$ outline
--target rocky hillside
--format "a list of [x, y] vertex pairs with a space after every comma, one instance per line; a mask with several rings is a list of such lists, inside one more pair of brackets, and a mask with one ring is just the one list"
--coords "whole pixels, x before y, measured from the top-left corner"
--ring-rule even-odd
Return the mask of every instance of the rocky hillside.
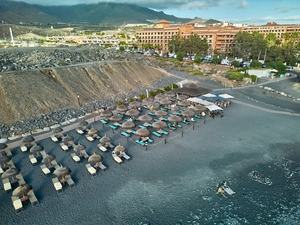
[[132, 62], [124, 61], [115, 62], [111, 61], [96, 62], [79, 66], [67, 66], [56, 68], [17, 72], [2, 73], [0, 80], [0, 123], [10, 124], [15, 121], [22, 120], [28, 118], [38, 117], [42, 114], [47, 114], [59, 109], [74, 108], [79, 107], [77, 94], [79, 94], [79, 100], [80, 104], [107, 98], [117, 94], [149, 85], [155, 80], [164, 77], [168, 75], [165, 71], [152, 67]]

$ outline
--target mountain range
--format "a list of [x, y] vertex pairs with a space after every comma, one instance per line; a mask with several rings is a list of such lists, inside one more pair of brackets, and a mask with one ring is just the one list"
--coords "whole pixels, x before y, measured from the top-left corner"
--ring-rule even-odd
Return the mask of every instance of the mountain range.
[[12, 23], [17, 24], [21, 23], [25, 24], [44, 23], [61, 23], [84, 24], [96, 24], [108, 26], [112, 26], [131, 23], [152, 23], [159, 20], [166, 20], [172, 23], [186, 23], [191, 21], [193, 19], [187, 18], [179, 18], [172, 15], [168, 15], [161, 11], [159, 12], [146, 8], [131, 4], [119, 3], [108, 3], [86, 4], [81, 4], [69, 6], [46, 6], [29, 4], [22, 2], [18, 2], [6, 0], [0, 0], [0, 21], [4, 21], [6, 23]]

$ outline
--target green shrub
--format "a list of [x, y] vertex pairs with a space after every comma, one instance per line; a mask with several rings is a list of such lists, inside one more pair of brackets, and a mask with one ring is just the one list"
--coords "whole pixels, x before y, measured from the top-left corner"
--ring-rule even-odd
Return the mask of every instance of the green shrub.
[[233, 61], [231, 65], [235, 67], [235, 68], [239, 68], [240, 66], [240, 62], [236, 61]]
[[257, 82], [257, 76], [256, 75], [252, 75], [250, 76], [253, 83], [256, 82]]
[[125, 51], [125, 47], [124, 46], [120, 46], [119, 50], [121, 51]]
[[178, 85], [175, 83], [172, 84], [173, 88], [173, 89], [178, 88]]
[[166, 91], [171, 91], [172, 90], [171, 86], [165, 86], [164, 89]]
[[216, 64], [220, 64], [221, 60], [221, 58], [214, 57], [212, 60], [213, 63]]
[[134, 102], [136, 100], [134, 98], [130, 98], [129, 101], [130, 102]]
[[152, 90], [152, 91], [149, 92], [149, 96], [152, 97], [154, 97], [156, 94], [156, 92]]
[[176, 59], [179, 61], [183, 61], [184, 53], [182, 52], [178, 52], [176, 55]]
[[195, 63], [201, 63], [202, 61], [200, 57], [198, 56], [196, 56], [194, 60]]
[[230, 80], [242, 81], [244, 76], [244, 74], [240, 72], [234, 71], [228, 71], [226, 74], [226, 78]]
[[117, 106], [119, 106], [123, 105], [123, 101], [118, 101], [117, 104]]
[[250, 63], [250, 67], [255, 68], [262, 68], [262, 63], [258, 62], [260, 61], [254, 60]]
[[165, 92], [161, 89], [158, 89], [157, 88], [156, 93], [162, 93]]
[[145, 99], [147, 97], [146, 94], [140, 94], [139, 96], [141, 100]]

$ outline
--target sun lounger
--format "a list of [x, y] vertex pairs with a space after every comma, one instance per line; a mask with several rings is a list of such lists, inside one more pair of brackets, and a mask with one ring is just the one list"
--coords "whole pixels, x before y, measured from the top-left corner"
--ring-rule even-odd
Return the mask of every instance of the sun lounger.
[[4, 178], [6, 179], [2, 179], [3, 185], [4, 190], [7, 191], [11, 190], [12, 188], [11, 184], [8, 178]]
[[145, 142], [141, 141], [140, 142], [138, 138], [135, 142], [143, 146], [147, 145], [146, 144]]
[[130, 133], [136, 134], [136, 130], [132, 129], [130, 129]]
[[111, 149], [115, 147], [114, 145], [113, 145], [109, 142], [105, 144], [105, 147], [110, 148], [111, 148]]
[[152, 119], [155, 121], [153, 122], [156, 122], [161, 121], [157, 118]]
[[79, 157], [74, 153], [71, 154], [72, 159], [76, 162], [80, 162], [80, 157]]
[[176, 115], [181, 116], [181, 112], [176, 112]]
[[36, 164], [37, 162], [37, 160], [33, 154], [32, 154], [28, 156], [30, 160], [31, 164]]
[[126, 152], [122, 152], [122, 157], [123, 157], [127, 160], [131, 159], [132, 158], [125, 153]]
[[199, 119], [201, 119], [201, 116], [197, 114], [196, 114], [193, 116]]
[[27, 151], [27, 147], [25, 145], [21, 145], [20, 148], [22, 152], [26, 152]]
[[53, 178], [52, 181], [56, 191], [58, 192], [62, 190], [62, 185], [60, 181], [59, 181], [57, 177], [55, 178]]
[[97, 145], [99, 149], [103, 152], [106, 152], [107, 150], [108, 149], [101, 144], [100, 142], [98, 145]]
[[162, 135], [159, 133], [155, 131], [154, 131], [151, 133], [157, 137], [161, 137]]
[[27, 194], [28, 197], [30, 202], [31, 202], [32, 205], [34, 205], [38, 203], [38, 201], [33, 191], [34, 190], [30, 190]]
[[101, 170], [106, 170], [107, 168], [104, 164], [103, 165], [101, 161], [98, 165]]
[[102, 119], [99, 121], [104, 124], [107, 124], [108, 122], [106, 120]]
[[66, 175], [68, 176], [65, 176], [65, 178], [69, 186], [72, 187], [76, 184], [75, 183], [72, 179], [70, 175]]
[[183, 120], [181, 121], [187, 125], [191, 124], [190, 123], [189, 121], [183, 121]]
[[168, 135], [169, 133], [169, 132], [163, 129], [159, 130], [161, 131], [157, 131], [163, 134]]
[[112, 155], [112, 156], [116, 163], [117, 162], [118, 164], [122, 163], [122, 159], [118, 156], [117, 155], [117, 154], [113, 152]]
[[98, 139], [98, 140], [102, 137], [97, 134], [95, 134], [92, 136], [94, 139]]
[[142, 129], [145, 128], [146, 128], [146, 127], [142, 125], [138, 125], [138, 127]]
[[122, 118], [124, 118], [124, 115], [120, 113], [116, 114]]
[[112, 124], [108, 124], [108, 125], [111, 129], [116, 130], [117, 128], [118, 127]]
[[146, 105], [141, 106], [145, 109], [149, 109], [150, 108]]
[[22, 175], [23, 174], [17, 174], [16, 177], [19, 184], [19, 185], [23, 185], [26, 184], [26, 183]]
[[89, 156], [86, 151], [87, 150], [82, 150], [80, 151], [80, 155], [82, 155], [85, 159], [89, 158]]
[[11, 150], [8, 148], [6, 148], [5, 151], [7, 156], [12, 156]]
[[149, 115], [154, 116], [156, 115], [154, 113], [150, 111], [151, 112], [148, 112]]
[[122, 134], [122, 135], [126, 137], [130, 137], [130, 134], [124, 131], [120, 133]]
[[122, 123], [114, 122], [116, 123], [112, 124], [118, 127], [122, 127]]
[[41, 169], [44, 174], [46, 175], [51, 173], [51, 171], [47, 168], [45, 164], [44, 164], [40, 166]]
[[81, 135], [84, 134], [84, 131], [79, 128], [76, 128], [76, 132]]
[[162, 107], [163, 108], [159, 108], [161, 109], [159, 110], [166, 111], [169, 109], [167, 108]]
[[20, 211], [23, 207], [23, 205], [21, 199], [15, 196], [13, 196], [11, 197], [14, 208], [16, 211]]
[[85, 165], [88, 171], [92, 176], [96, 175], [97, 171], [96, 169], [89, 164], [87, 164]]
[[58, 162], [57, 164], [56, 160], [53, 160], [52, 159], [51, 164], [55, 169], [59, 167]]
[[56, 143], [57, 141], [58, 143], [58, 138], [54, 135], [52, 135], [51, 138], [52, 141]]
[[148, 122], [145, 122], [143, 125], [143, 126], [148, 127], [152, 127], [152, 124]]
[[164, 121], [168, 121], [168, 119], [164, 117], [160, 117], [161, 120]]
[[92, 136], [89, 135], [85, 135], [87, 140], [91, 142], [95, 140]]
[[11, 168], [16, 168], [12, 160], [11, 160], [7, 162], [8, 167]]
[[60, 143], [61, 149], [65, 151], [66, 151], [70, 148], [64, 143]]
[[40, 153], [43, 159], [47, 154], [45, 150], [41, 151], [40, 152]]

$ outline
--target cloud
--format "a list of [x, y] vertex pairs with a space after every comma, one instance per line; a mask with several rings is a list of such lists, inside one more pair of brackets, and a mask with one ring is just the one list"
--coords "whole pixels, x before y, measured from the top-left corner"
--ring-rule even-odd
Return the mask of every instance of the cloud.
[[239, 3], [241, 4], [237, 7], [240, 9], [243, 9], [248, 8], [249, 5], [247, 1], [245, 0], [243, 0]]
[[294, 21], [297, 22], [300, 20], [300, 15], [294, 15], [296, 16], [280, 17], [275, 17], [269, 16], [258, 18], [246, 18], [242, 19], [232, 18], [233, 19], [228, 18], [224, 19], [219, 19], [222, 21], [227, 21], [233, 23], [237, 23], [244, 24], [242, 23], [250, 24], [254, 23], [255, 24], [265, 24], [268, 22], [272, 22], [283, 23], [281, 22], [293, 23]]
[[275, 11], [278, 13], [288, 13], [292, 11], [297, 11], [295, 10], [299, 11], [300, 9], [300, 7], [298, 6], [277, 6], [276, 8], [275, 6]]

